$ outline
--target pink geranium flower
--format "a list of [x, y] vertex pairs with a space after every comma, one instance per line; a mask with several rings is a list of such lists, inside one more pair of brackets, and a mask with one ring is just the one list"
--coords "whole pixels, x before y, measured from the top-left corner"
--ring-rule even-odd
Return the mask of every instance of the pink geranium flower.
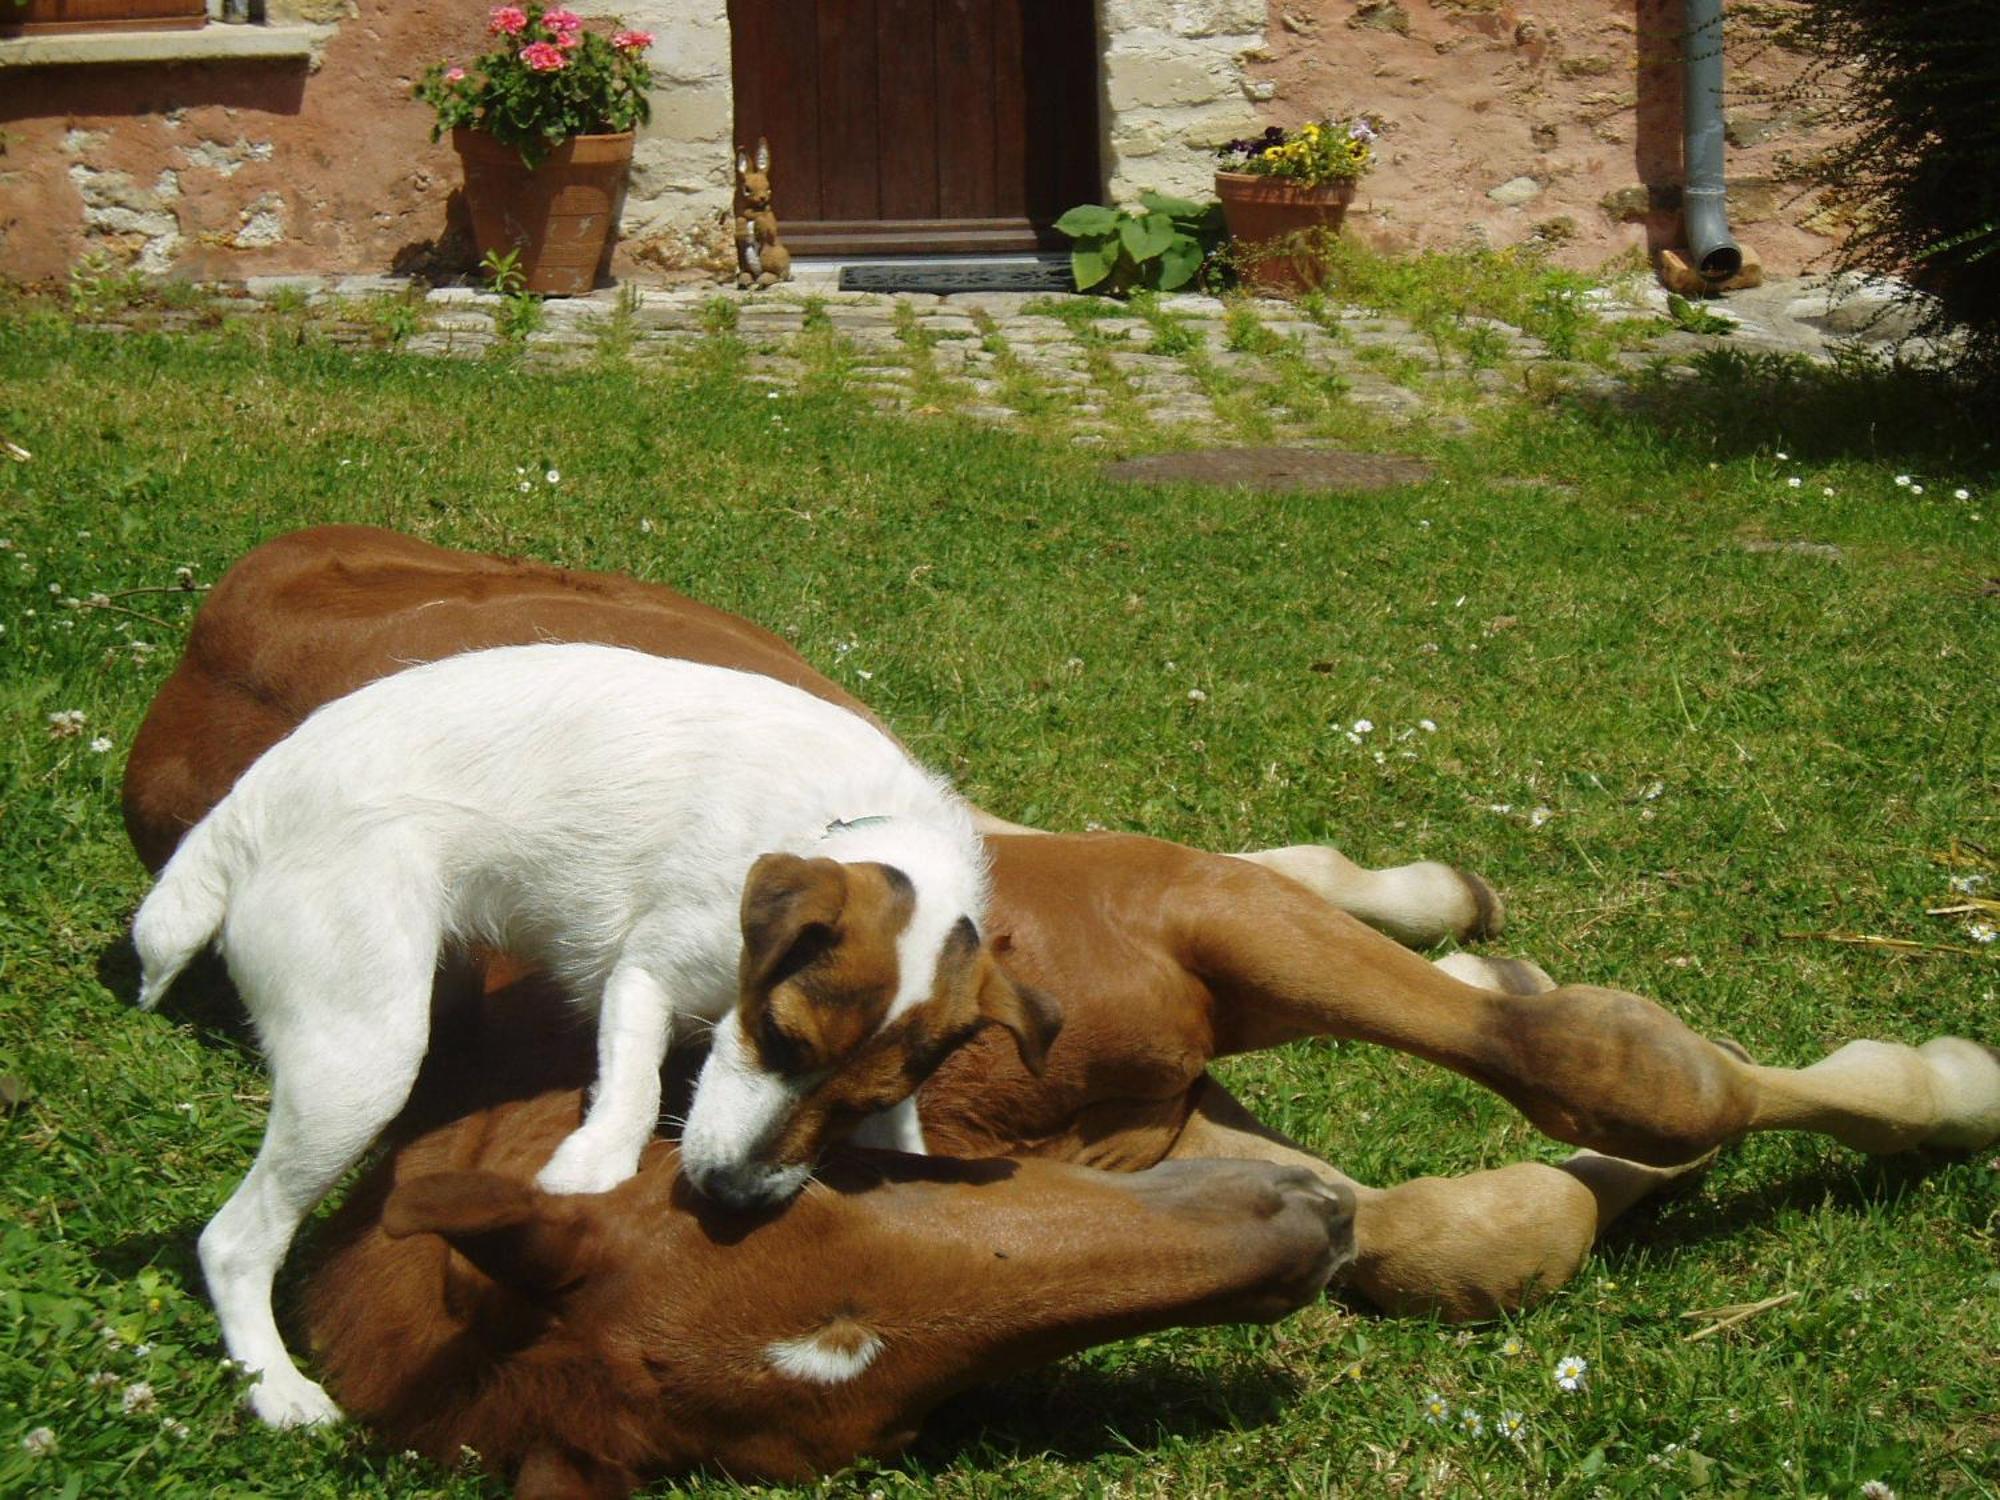
[[454, 66], [444, 73], [443, 78], [446, 83], [457, 83], [463, 81], [467, 75], [464, 67]]
[[650, 47], [655, 39], [652, 33], [636, 29], [618, 31], [611, 37], [612, 45], [619, 50], [632, 53], [640, 52]]
[[496, 34], [518, 35], [525, 29], [527, 22], [526, 12], [517, 6], [503, 5], [493, 8], [489, 18], [489, 32]]
[[544, 25], [554, 32], [559, 33], [578, 32], [582, 29], [583, 21], [580, 15], [563, 7], [555, 7], [544, 12], [541, 19]]
[[558, 71], [568, 66], [568, 58], [558, 46], [544, 42], [536, 42], [523, 47], [519, 55], [523, 64], [533, 71], [542, 72]]

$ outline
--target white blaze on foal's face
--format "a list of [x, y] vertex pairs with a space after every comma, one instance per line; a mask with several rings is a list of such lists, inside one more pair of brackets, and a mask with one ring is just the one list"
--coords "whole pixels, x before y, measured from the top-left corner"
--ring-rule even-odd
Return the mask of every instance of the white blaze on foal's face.
[[757, 860], [743, 890], [739, 1004], [719, 1023], [698, 1083], [682, 1141], [683, 1170], [698, 1190], [740, 1207], [778, 1203], [800, 1190], [821, 1150], [872, 1115], [905, 1101], [942, 1060], [986, 1024], [1002, 1024], [1014, 1033], [1024, 1063], [1038, 1073], [1061, 1016], [1047, 996], [1011, 982], [981, 943], [961, 900], [940, 899], [893, 865], [771, 854]]

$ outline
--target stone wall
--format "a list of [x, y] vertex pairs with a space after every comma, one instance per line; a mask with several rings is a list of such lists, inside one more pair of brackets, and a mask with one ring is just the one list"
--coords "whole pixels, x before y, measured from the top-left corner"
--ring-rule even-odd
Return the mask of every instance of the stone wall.
[[[1205, 197], [1216, 143], [1272, 123], [1364, 110], [1386, 125], [1383, 158], [1349, 223], [1392, 245], [1551, 239], [1569, 261], [1592, 264], [1623, 248], [1672, 237], [1679, 166], [1678, 0], [1099, 0], [1101, 147], [1109, 196], [1126, 201], [1147, 187]], [[89, 252], [151, 272], [210, 278], [302, 271], [355, 272], [463, 267], [468, 255], [455, 156], [428, 140], [429, 113], [408, 97], [412, 79], [429, 60], [477, 51], [489, 0], [271, 0], [275, 20], [316, 22], [310, 58], [0, 68], [0, 273], [23, 280], [58, 278]], [[655, 117], [637, 147], [620, 266], [657, 279], [727, 264], [732, 118], [727, 0], [591, 0], [583, 13], [615, 13], [657, 35]], [[1825, 218], [1784, 191], [1773, 170], [1780, 151], [1811, 143], [1824, 122], [1759, 99], [1797, 76], [1800, 63], [1764, 39], [1789, 0], [1730, 5], [1732, 205], [1740, 236], [1776, 271], [1797, 270], [1827, 245]]]
[[[1439, 245], [1474, 237], [1499, 246], [1541, 237], [1568, 263], [1595, 266], [1623, 250], [1653, 250], [1678, 240], [1682, 102], [1682, 0], [1272, 0], [1266, 47], [1247, 67], [1267, 119], [1287, 126], [1322, 113], [1367, 112], [1387, 127], [1378, 170], [1366, 180], [1348, 225], [1389, 246]], [[1785, 184], [1782, 157], [1823, 143], [1836, 122], [1835, 100], [1808, 107], [1779, 98], [1805, 71], [1804, 59], [1780, 45], [1784, 27], [1801, 9], [1793, 0], [1730, 0], [1726, 10], [1730, 211], [1737, 237], [1777, 274], [1806, 270], [1830, 249], [1839, 224], [1833, 212]]]

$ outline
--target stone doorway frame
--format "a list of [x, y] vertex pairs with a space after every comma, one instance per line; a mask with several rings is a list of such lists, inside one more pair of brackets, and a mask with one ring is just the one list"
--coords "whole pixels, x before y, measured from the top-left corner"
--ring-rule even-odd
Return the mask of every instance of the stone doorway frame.
[[[1099, 162], [1108, 202], [1130, 202], [1145, 188], [1205, 199], [1212, 195], [1212, 147], [1224, 140], [1261, 128], [1255, 108], [1259, 96], [1246, 67], [1265, 47], [1270, 0], [1095, 0], [1100, 65]], [[656, 34], [653, 120], [638, 139], [623, 231], [626, 241], [667, 264], [731, 258], [727, 220], [733, 195], [734, 117], [731, 41], [725, 0], [629, 0], [618, 8], [627, 24]]]

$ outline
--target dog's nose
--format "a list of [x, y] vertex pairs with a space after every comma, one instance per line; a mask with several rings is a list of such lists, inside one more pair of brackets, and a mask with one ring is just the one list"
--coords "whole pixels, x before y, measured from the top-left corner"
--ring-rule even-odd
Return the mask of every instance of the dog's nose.
[[807, 1167], [754, 1163], [689, 1168], [686, 1175], [697, 1192], [731, 1209], [746, 1211], [776, 1207], [790, 1200], [804, 1185], [809, 1175]]

